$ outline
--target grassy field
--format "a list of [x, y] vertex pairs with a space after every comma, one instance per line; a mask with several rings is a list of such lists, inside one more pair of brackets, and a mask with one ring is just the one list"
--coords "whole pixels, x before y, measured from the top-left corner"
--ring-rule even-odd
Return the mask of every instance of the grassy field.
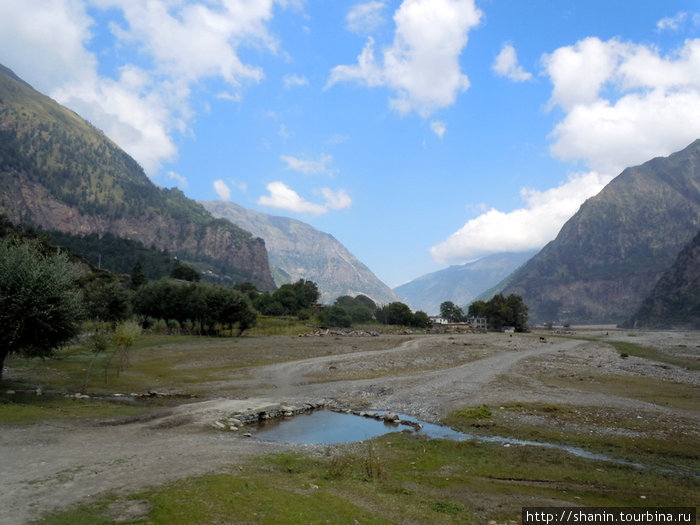
[[603, 462], [579, 459], [557, 450], [428, 439], [404, 434], [390, 434], [367, 443], [325, 448], [316, 452], [290, 451], [231, 466], [227, 472], [192, 478], [125, 496], [113, 494], [66, 512], [48, 516], [41, 524], [109, 524], [131, 507], [138, 511], [127, 523], [170, 524], [210, 523], [272, 523], [287, 524], [310, 523], [406, 523], [431, 524], [454, 523], [480, 524], [492, 520], [502, 523], [519, 520], [521, 507], [538, 505], [629, 506], [686, 506], [698, 501], [698, 481], [687, 477]]
[[[496, 406], [468, 405], [448, 415], [444, 422], [457, 429], [476, 435], [494, 435], [564, 444], [644, 464], [649, 468], [578, 458], [558, 449], [469, 441], [430, 440], [415, 434], [392, 433], [368, 442], [343, 445], [290, 448], [287, 452], [250, 458], [223, 458], [218, 472], [144, 489], [105, 494], [85, 504], [45, 516], [38, 524], [80, 524], [319, 523], [474, 524], [519, 522], [522, 506], [694, 506], [700, 499], [700, 446], [693, 418], [653, 419], [645, 412], [626, 412], [611, 408], [522, 402]], [[274, 335], [253, 334], [243, 338], [210, 338], [152, 335], [142, 336], [130, 350], [128, 364], [117, 374], [117, 357], [106, 354], [97, 358], [87, 382], [88, 399], [65, 396], [85, 389], [86, 371], [93, 356], [83, 345], [65, 348], [52, 360], [29, 360], [13, 357], [7, 362], [12, 380], [0, 382], [0, 427], [26, 425], [51, 419], [97, 421], [141, 416], [169, 404], [205, 399], [222, 378], [247, 377], [251, 366], [356, 351], [359, 343], [351, 338], [291, 338], [283, 333], [290, 327], [278, 326]], [[646, 378], [602, 374], [584, 378], [573, 375], [538, 378], [550, 386], [626, 397], [686, 411], [697, 410], [698, 392], [690, 385]], [[145, 398], [134, 405], [121, 402], [113, 394], [144, 393], [150, 391], [178, 392], [175, 398]], [[396, 346], [398, 340], [373, 340], [371, 349], [380, 350]], [[246, 395], [230, 386], [214, 395]]]

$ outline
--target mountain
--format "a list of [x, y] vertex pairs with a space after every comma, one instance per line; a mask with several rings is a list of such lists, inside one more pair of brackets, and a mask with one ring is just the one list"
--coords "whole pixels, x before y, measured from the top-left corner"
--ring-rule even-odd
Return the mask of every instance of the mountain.
[[215, 216], [227, 219], [241, 227], [264, 239], [269, 253], [269, 258], [277, 284], [305, 279], [313, 281], [318, 285], [321, 303], [330, 304], [339, 296], [364, 294], [381, 304], [398, 301], [398, 297], [338, 241], [330, 234], [324, 233], [303, 222], [286, 217], [274, 216], [248, 209], [231, 202], [213, 201], [201, 204]]
[[626, 325], [631, 327], [658, 328], [677, 328], [700, 329], [700, 230], [693, 238], [681, 251], [672, 267], [661, 277], [635, 314]]
[[686, 148], [665, 158], [656, 158], [639, 166], [628, 168], [615, 178], [597, 195], [587, 200], [578, 211], [562, 228], [556, 237], [510, 278], [502, 293], [515, 293], [521, 295], [529, 309], [530, 320], [534, 322], [619, 323], [629, 319], [660, 278], [673, 264], [678, 254], [700, 228], [700, 139]]
[[445, 301], [451, 301], [459, 306], [467, 305], [481, 293], [494, 286], [533, 256], [536, 251], [517, 253], [504, 253], [487, 256], [476, 261], [460, 265], [455, 265], [439, 271], [424, 275], [412, 281], [394, 288], [394, 292], [407, 304], [415, 310], [422, 310], [432, 315], [438, 314], [440, 310], [440, 304]]
[[264, 241], [227, 221], [216, 219], [201, 206], [176, 189], [163, 189], [154, 185], [136, 162], [101, 132], [76, 114], [36, 91], [7, 68], [0, 66], [0, 211], [15, 223], [27, 223], [46, 229], [86, 235], [92, 233], [102, 234], [106, 232], [164, 250], [226, 277], [233, 282], [250, 281], [263, 290], [273, 290], [275, 285], [270, 272]]

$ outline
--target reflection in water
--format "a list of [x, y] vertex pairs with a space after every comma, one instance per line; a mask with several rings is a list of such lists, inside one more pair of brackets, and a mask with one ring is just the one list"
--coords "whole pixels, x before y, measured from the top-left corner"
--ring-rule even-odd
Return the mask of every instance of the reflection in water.
[[374, 438], [390, 432], [407, 432], [421, 434], [433, 439], [449, 439], [459, 441], [473, 439], [481, 441], [502, 443], [506, 446], [511, 445], [528, 445], [562, 450], [579, 457], [613, 462], [642, 467], [642, 465], [632, 463], [589, 452], [576, 447], [493, 436], [489, 437], [469, 435], [447, 427], [420, 421], [410, 416], [399, 414], [401, 420], [422, 423], [422, 430], [415, 430], [409, 426], [387, 423], [370, 418], [327, 410], [319, 410], [310, 413], [299, 415], [289, 419], [272, 420], [260, 423], [254, 435], [259, 439], [296, 444], [334, 444], [356, 442]]

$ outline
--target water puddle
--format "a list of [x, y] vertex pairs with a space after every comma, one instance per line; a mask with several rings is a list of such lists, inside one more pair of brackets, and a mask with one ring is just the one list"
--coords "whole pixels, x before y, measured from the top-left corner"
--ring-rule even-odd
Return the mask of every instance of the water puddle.
[[485, 442], [501, 443], [505, 446], [534, 446], [562, 450], [578, 457], [611, 462], [645, 468], [641, 465], [589, 452], [578, 447], [493, 436], [477, 436], [460, 432], [448, 427], [420, 421], [408, 415], [398, 414], [400, 420], [421, 425], [420, 430], [417, 425], [389, 423], [369, 417], [331, 411], [323, 409], [300, 415], [287, 419], [280, 419], [261, 422], [253, 432], [254, 437], [262, 440], [298, 444], [337, 444], [363, 441], [393, 432], [405, 432], [414, 433], [436, 439], [449, 439], [457, 441], [474, 440]]

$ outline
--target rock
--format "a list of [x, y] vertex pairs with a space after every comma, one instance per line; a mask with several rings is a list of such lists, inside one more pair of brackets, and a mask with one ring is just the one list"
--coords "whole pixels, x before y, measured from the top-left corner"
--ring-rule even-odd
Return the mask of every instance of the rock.
[[398, 423], [400, 419], [398, 415], [393, 413], [389, 411], [384, 414], [382, 418], [384, 422], [397, 423]]

